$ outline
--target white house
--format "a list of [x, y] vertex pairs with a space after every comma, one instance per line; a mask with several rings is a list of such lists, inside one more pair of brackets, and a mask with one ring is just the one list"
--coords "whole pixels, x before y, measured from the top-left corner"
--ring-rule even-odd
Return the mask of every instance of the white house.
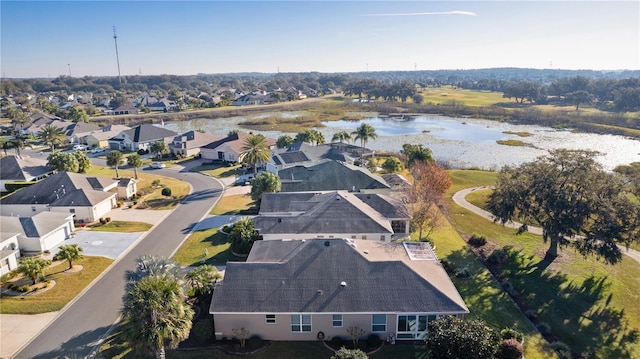
[[20, 255], [18, 239], [20, 232], [11, 232], [3, 226], [0, 229], [0, 275], [4, 275], [17, 268], [18, 262]]
[[47, 212], [41, 212], [30, 217], [4, 216], [0, 216], [0, 224], [2, 227], [2, 233], [18, 233], [17, 240], [19, 249], [25, 252], [41, 253], [56, 247], [65, 240], [69, 238], [75, 229], [74, 224], [74, 214], [67, 213]]

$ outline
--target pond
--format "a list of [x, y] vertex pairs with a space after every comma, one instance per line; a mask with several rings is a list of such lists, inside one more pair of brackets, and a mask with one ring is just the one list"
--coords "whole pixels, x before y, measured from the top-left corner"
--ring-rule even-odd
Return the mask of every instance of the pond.
[[[603, 154], [597, 160], [609, 171], [617, 165], [640, 161], [640, 141], [627, 138], [622, 136], [575, 133], [568, 130], [557, 130], [546, 127], [527, 125], [516, 125], [472, 118], [456, 118], [426, 115], [416, 117], [397, 119], [373, 117], [358, 121], [334, 121], [324, 122], [325, 127], [317, 128], [329, 142], [335, 132], [345, 130], [351, 132], [363, 123], [369, 124], [375, 128], [378, 136], [376, 140], [370, 140], [365, 146], [376, 151], [399, 151], [404, 143], [421, 144], [431, 149], [436, 158], [448, 161], [454, 166], [464, 168], [472, 167], [495, 170], [505, 165], [515, 165], [533, 160], [537, 157], [546, 154], [548, 150], [563, 148], [595, 150]], [[246, 119], [245, 117], [234, 117], [226, 119], [197, 119], [188, 121], [167, 123], [166, 128], [179, 132], [183, 132], [192, 129], [202, 129], [209, 132], [225, 135], [231, 130], [240, 129], [238, 124]], [[522, 141], [527, 146], [514, 146], [500, 145], [496, 141], [509, 139]], [[263, 132], [254, 131], [269, 137], [276, 138], [285, 133], [274, 131]], [[530, 136], [524, 137], [504, 132], [529, 132]]]

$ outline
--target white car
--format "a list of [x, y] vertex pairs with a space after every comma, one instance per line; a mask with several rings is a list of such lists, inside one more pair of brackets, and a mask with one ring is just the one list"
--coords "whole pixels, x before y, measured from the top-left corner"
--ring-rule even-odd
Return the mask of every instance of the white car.
[[152, 162], [150, 166], [152, 168], [159, 169], [164, 168], [167, 166], [164, 163], [160, 162]]
[[96, 147], [92, 149], [91, 152], [93, 154], [101, 153], [106, 151], [106, 149], [98, 147]]
[[87, 150], [87, 146], [86, 145], [78, 144], [73, 146], [73, 151], [85, 151]]

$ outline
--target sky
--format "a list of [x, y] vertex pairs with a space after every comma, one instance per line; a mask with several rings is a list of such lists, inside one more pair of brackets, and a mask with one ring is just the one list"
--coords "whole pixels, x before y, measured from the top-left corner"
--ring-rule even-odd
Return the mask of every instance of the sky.
[[2, 77], [118, 76], [118, 69], [113, 32], [116, 28], [121, 75], [137, 75], [257, 72], [324, 72], [400, 71], [513, 67], [545, 69], [640, 70], [640, 1], [426, 1], [132, 1], [22, 1], [2, 0], [0, 4], [0, 68]]

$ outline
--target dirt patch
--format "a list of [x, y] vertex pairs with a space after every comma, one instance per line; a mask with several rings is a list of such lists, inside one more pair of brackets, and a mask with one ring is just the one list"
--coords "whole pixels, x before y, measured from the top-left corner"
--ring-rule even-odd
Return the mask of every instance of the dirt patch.
[[46, 292], [52, 289], [56, 285], [56, 281], [52, 280], [41, 282], [34, 284], [30, 284], [33, 282], [27, 278], [21, 278], [16, 280], [8, 282], [7, 284], [2, 286], [0, 292], [1, 290], [2, 295], [13, 296], [27, 296], [38, 295]]
[[83, 266], [81, 265], [73, 265], [73, 267], [68, 269], [64, 270], [64, 273], [71, 274], [77, 273], [83, 270]]

